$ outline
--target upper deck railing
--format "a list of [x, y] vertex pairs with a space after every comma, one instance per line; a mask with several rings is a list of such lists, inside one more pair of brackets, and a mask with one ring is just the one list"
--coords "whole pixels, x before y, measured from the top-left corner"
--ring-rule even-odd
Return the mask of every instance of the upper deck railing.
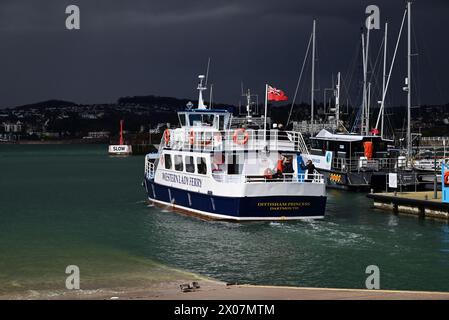
[[262, 150], [298, 152], [305, 154], [310, 154], [300, 132], [273, 130], [267, 130], [265, 136], [265, 131], [261, 129], [243, 129], [243, 128], [219, 131], [212, 128], [197, 128], [191, 127], [189, 128], [167, 129], [164, 133], [161, 143], [161, 148], [168, 148], [180, 150], [211, 151], [253, 151]]
[[307, 183], [324, 184], [324, 176], [318, 173], [310, 174], [305, 173], [303, 174], [283, 174], [282, 176], [274, 177], [259, 176], [251, 175], [251, 176], [235, 174], [231, 175], [222, 173], [213, 173], [212, 176], [216, 181], [226, 183], [290, 183]]

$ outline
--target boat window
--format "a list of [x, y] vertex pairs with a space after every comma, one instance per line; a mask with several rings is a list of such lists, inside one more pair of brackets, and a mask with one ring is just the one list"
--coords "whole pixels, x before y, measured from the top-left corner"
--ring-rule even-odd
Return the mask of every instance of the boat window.
[[176, 171], [183, 171], [183, 162], [182, 155], [175, 155], [174, 158], [174, 167]]
[[321, 140], [311, 139], [311, 147], [314, 149], [322, 149], [322, 146], [323, 144]]
[[195, 171], [194, 159], [193, 156], [186, 156], [185, 158], [185, 162], [186, 172], [190, 173], [194, 173]]
[[198, 157], [197, 160], [197, 168], [198, 174], [203, 174], [203, 175], [207, 174], [207, 166], [206, 161], [204, 157]]
[[179, 114], [179, 121], [181, 126], [185, 126], [186, 124], [186, 115], [184, 114]]
[[164, 159], [165, 165], [165, 169], [172, 169], [172, 165], [171, 156], [170, 154], [165, 154]]
[[209, 126], [213, 126], [214, 116], [213, 114], [204, 114], [203, 117], [203, 125]]
[[224, 115], [219, 115], [219, 125], [218, 130], [222, 131], [223, 130], [225, 129], [225, 125], [224, 120], [225, 119]]
[[202, 118], [200, 114], [190, 114], [189, 116], [189, 120], [190, 126], [201, 126], [202, 120]]

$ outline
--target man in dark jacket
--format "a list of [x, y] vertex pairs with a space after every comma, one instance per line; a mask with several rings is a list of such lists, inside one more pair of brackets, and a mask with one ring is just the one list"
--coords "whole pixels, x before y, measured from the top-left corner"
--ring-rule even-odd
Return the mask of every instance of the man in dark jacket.
[[310, 160], [308, 160], [305, 166], [303, 164], [302, 169], [305, 170], [306, 170], [306, 178], [308, 178], [304, 181], [309, 182], [310, 182], [313, 180], [313, 176], [315, 172], [316, 169], [312, 161]]

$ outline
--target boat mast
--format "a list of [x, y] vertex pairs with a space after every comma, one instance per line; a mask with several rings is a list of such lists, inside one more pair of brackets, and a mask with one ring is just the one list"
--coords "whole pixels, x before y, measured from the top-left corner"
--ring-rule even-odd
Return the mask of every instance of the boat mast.
[[407, 111], [407, 156], [410, 158], [412, 155], [412, 150], [411, 127], [411, 89], [412, 91], [411, 82], [411, 6], [412, 2], [408, 1], [407, 5], [408, 25], [408, 72], [406, 86], [407, 84], [407, 98], [408, 102]]
[[338, 132], [338, 129], [340, 121], [339, 117], [340, 113], [340, 88], [341, 74], [342, 73], [338, 72], [337, 77], [336, 92], [335, 101], [336, 125], [336, 129]]
[[247, 102], [246, 110], [247, 112], [247, 118], [251, 118], [251, 96], [250, 89], [248, 89], [247, 92], [246, 96]]
[[[378, 129], [381, 118], [382, 111], [384, 110], [385, 105], [385, 101], [386, 95], [388, 91], [390, 81], [397, 54], [400, 41], [402, 36], [403, 28], [405, 24], [405, 20], [407, 16], [408, 11], [407, 8], [404, 12], [396, 44], [393, 55], [392, 60], [389, 71], [385, 87], [385, 91], [384, 91], [381, 103], [381, 107], [377, 119], [375, 128]], [[404, 88], [405, 91], [408, 88]]]
[[[368, 74], [369, 54], [370, 33], [370, 28], [367, 29], [366, 46], [366, 50], [365, 55], [366, 53], [365, 62], [365, 73], [364, 77], [365, 93], [365, 109], [366, 107], [365, 114], [365, 134], [368, 135], [369, 131], [369, 111], [370, 113], [369, 107], [370, 109], [369, 102], [369, 98], [368, 96], [369, 94], [367, 86], [371, 85], [367, 83]], [[371, 28], [371, 17], [369, 21], [369, 25]]]
[[366, 71], [365, 73], [366, 68], [366, 64], [365, 45], [365, 40], [363, 32], [361, 36], [362, 44], [362, 52], [363, 72], [363, 83], [362, 104], [362, 110], [360, 122], [360, 131], [361, 135], [364, 135], [364, 126], [366, 98]]
[[[386, 76], [387, 60], [387, 50], [388, 30], [388, 21], [386, 21], [385, 24], [384, 46], [384, 53], [383, 72], [383, 76], [382, 97], [386, 96], [385, 95], [386, 87], [386, 80], [387, 74]], [[383, 139], [384, 135], [384, 108], [382, 108], [381, 113], [381, 136]]]
[[369, 116], [371, 100], [371, 82], [368, 82], [367, 100], [367, 104], [366, 123], [366, 135], [368, 135], [369, 131], [369, 124], [370, 116]]
[[210, 85], [209, 100], [210, 107], [212, 110], [213, 106], [213, 84]]
[[315, 63], [316, 43], [316, 20], [313, 20], [312, 44], [312, 62], [311, 89], [311, 118], [312, 132], [314, 132], [314, 107], [315, 81]]

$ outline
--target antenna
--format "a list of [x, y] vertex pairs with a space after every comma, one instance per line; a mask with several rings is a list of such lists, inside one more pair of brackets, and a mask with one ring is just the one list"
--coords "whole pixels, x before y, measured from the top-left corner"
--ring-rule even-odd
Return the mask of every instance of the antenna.
[[250, 89], [248, 89], [247, 92], [246, 96], [247, 100], [247, 118], [250, 118], [251, 116], [251, 96]]

